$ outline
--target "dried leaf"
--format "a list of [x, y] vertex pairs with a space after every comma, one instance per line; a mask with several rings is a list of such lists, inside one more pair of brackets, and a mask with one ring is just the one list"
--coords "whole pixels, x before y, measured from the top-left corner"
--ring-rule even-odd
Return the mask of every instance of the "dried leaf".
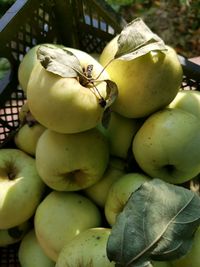
[[107, 85], [106, 89], [107, 93], [105, 100], [106, 102], [105, 109], [109, 107], [113, 104], [116, 99], [118, 95], [118, 88], [115, 82], [114, 82], [110, 80], [104, 80], [104, 83], [105, 81]]
[[111, 117], [111, 111], [109, 107], [107, 108], [106, 108], [103, 114], [102, 121], [102, 125], [106, 130], [108, 128]]
[[161, 261], [172, 260], [180, 257], [186, 254], [192, 243], [195, 232], [200, 224], [200, 197], [195, 193], [183, 187], [167, 183], [159, 179], [153, 179], [149, 182], [146, 182], [136, 191], [131, 195], [123, 210], [118, 216], [115, 224], [113, 227], [107, 243], [107, 255], [110, 260], [116, 262], [116, 266], [121, 267], [141, 267], [148, 266], [152, 260]]
[[127, 60], [131, 60], [146, 54], [152, 51], [165, 51], [166, 47], [163, 40], [157, 35], [150, 30], [150, 29], [144, 22], [141, 18], [137, 18], [125, 26], [118, 38], [118, 49], [115, 55], [115, 59], [118, 58], [118, 59]]
[[76, 77], [83, 74], [82, 68], [80, 62], [76, 56], [70, 51], [69, 50], [55, 47], [51, 47], [47, 45], [40, 45], [37, 51], [37, 56], [40, 62], [44, 68], [48, 71], [63, 77], [71, 78]]
[[106, 91], [107, 89], [107, 95], [105, 99], [103, 100], [105, 104], [104, 103], [104, 108], [105, 108], [102, 120], [102, 124], [104, 128], [108, 128], [108, 126], [111, 116], [111, 111], [110, 107], [114, 102], [116, 99], [118, 95], [118, 89], [117, 84], [110, 80], [105, 80], [103, 81], [107, 83]]

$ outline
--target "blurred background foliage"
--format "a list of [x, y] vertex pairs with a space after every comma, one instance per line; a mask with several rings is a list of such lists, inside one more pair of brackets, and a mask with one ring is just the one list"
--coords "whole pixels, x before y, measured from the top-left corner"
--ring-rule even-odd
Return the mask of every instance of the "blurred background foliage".
[[[165, 41], [166, 44], [170, 45], [175, 48], [178, 53], [187, 57], [193, 57], [200, 56], [200, 0], [169, 0], [171, 1], [156, 0], [105, 0], [114, 9], [123, 16], [126, 21], [129, 22], [137, 17], [142, 17], [146, 24]], [[0, 0], [0, 17], [2, 16], [15, 0]]]
[[164, 40], [166, 44], [170, 45], [175, 48], [178, 53], [185, 56], [190, 58], [193, 57], [200, 56], [200, 0], [172, 0], [168, 1], [158, 0], [106, 0], [114, 9], [122, 15], [127, 22], [129, 22], [137, 17], [142, 17], [145, 22], [150, 28], [150, 29], [156, 33]]

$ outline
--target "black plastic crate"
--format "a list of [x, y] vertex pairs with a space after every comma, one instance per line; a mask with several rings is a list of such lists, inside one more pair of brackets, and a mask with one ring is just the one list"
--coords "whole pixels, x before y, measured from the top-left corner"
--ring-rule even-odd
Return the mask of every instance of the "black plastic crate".
[[20, 62], [27, 51], [36, 44], [48, 42], [55, 43], [59, 43], [68, 46], [81, 49], [89, 53], [100, 53], [107, 42], [122, 29], [126, 22], [119, 16], [103, 1], [85, 0], [76, 0], [72, 1], [66, 0], [46, 0], [41, 1], [37, 0], [17, 0], [13, 5], [0, 20], [0, 57], [4, 57], [8, 59], [12, 67], [10, 71], [6, 75], [0, 82], [0, 144], [7, 142], [8, 135], [12, 132], [19, 126], [18, 113], [21, 106], [23, 105], [25, 97], [23, 91], [18, 87], [17, 73], [17, 69]]

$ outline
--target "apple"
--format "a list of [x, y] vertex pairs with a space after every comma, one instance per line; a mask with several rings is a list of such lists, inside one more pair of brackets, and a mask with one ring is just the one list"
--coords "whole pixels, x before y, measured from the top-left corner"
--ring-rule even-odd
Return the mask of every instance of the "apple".
[[34, 157], [35, 155], [36, 148], [37, 142], [39, 138], [46, 128], [42, 125], [38, 123], [32, 115], [30, 111], [28, 106], [28, 102], [26, 101], [22, 106], [19, 112], [19, 121], [20, 123], [18, 129], [15, 134], [14, 137], [14, 142], [16, 146], [16, 147]]
[[40, 267], [53, 267], [55, 266], [55, 262], [50, 259], [44, 252], [39, 244], [37, 239], [35, 233], [34, 229], [30, 229], [28, 233], [27, 232], [20, 243], [18, 251], [18, 256], [19, 262], [21, 267], [31, 267], [35, 266]]
[[200, 266], [200, 258], [199, 254], [200, 242], [200, 226], [195, 233], [192, 246], [188, 253], [179, 259], [172, 261], [172, 267], [195, 267]]
[[21, 61], [18, 68], [18, 79], [20, 86], [25, 93], [26, 93], [27, 89], [27, 85], [30, 77], [31, 71], [32, 73], [33, 68], [38, 61], [37, 59], [36, 52], [39, 46], [40, 45], [35, 45], [27, 51], [25, 55]]
[[140, 120], [138, 119], [131, 119], [123, 116], [113, 111], [110, 114], [110, 118], [108, 122], [108, 125], [105, 127], [101, 124], [98, 125], [98, 128], [104, 133], [107, 138], [109, 142], [110, 150], [111, 155], [122, 158], [123, 159], [127, 159], [129, 149], [131, 146], [133, 137], [141, 125], [142, 124]]
[[125, 167], [126, 162], [123, 160], [119, 158], [113, 157], [111, 157], [108, 164], [107, 168], [102, 177], [98, 182], [91, 186], [85, 189], [84, 192], [89, 198], [93, 200], [96, 204], [102, 208], [104, 208], [107, 196], [110, 188], [113, 183], [118, 180], [121, 176], [125, 174]]
[[145, 117], [169, 104], [175, 97], [181, 85], [183, 73], [181, 65], [178, 59], [176, 51], [171, 46], [166, 46], [166, 51], [157, 51], [150, 52], [144, 55], [131, 60], [123, 60], [119, 58], [114, 59], [115, 55], [118, 50], [118, 41], [119, 35], [116, 35], [105, 47], [100, 56], [99, 62], [103, 65], [110, 76], [110, 79], [116, 83], [118, 87], [118, 96], [112, 106], [113, 110], [128, 118], [136, 118]]
[[10, 148], [4, 148], [0, 150], [0, 215], [0, 229], [6, 229], [17, 226], [29, 219], [34, 213], [43, 196], [45, 185], [42, 180], [38, 174], [35, 163], [35, 159], [30, 156], [22, 151], [18, 149]]
[[29, 230], [31, 227], [31, 223], [28, 221], [26, 221], [21, 224], [17, 226], [7, 229], [0, 229], [0, 247], [5, 247], [9, 245], [11, 245], [17, 243], [22, 240], [25, 235]]
[[39, 139], [37, 144], [36, 153], [36, 166], [39, 174], [45, 183], [51, 188], [60, 191], [71, 191], [80, 190], [91, 186], [101, 179], [107, 167], [109, 160], [109, 149], [107, 141], [104, 135], [100, 131], [94, 128], [87, 131], [73, 134], [62, 134], [46, 129]]
[[[20, 86], [25, 93], [25, 95], [27, 91], [27, 87], [31, 73], [35, 65], [39, 63], [39, 62], [37, 58], [37, 50], [40, 46], [42, 44], [37, 44], [28, 50], [22, 59], [19, 65], [18, 70], [18, 79]], [[53, 47], [63, 47], [62, 45], [50, 43], [47, 43], [48, 46]]]
[[[59, 75], [48, 71], [40, 64], [36, 64], [31, 73], [27, 89], [27, 98], [29, 103], [30, 111], [39, 123], [43, 125], [47, 128], [60, 133], [75, 133], [87, 130], [96, 127], [101, 120], [104, 112], [104, 108], [101, 104], [101, 101], [107, 97], [107, 83], [101, 80], [106, 80], [110, 79], [108, 73], [104, 70], [100, 63], [86, 52], [76, 49], [66, 47], [65, 50], [73, 54], [79, 61], [81, 70], [86, 71], [89, 66], [93, 66], [91, 73], [86, 74], [97, 80], [94, 85], [92, 83], [77, 77], [62, 77]], [[66, 63], [73, 68], [77, 68], [72, 65], [72, 63], [67, 61]], [[60, 48], [56, 48], [60, 51], [65, 51]], [[61, 70], [65, 70], [63, 66]]]
[[109, 190], [105, 204], [104, 210], [106, 219], [110, 226], [114, 225], [115, 222], [118, 214], [122, 211], [127, 201], [132, 193], [133, 192], [137, 190], [143, 183], [149, 181], [150, 177], [142, 173], [135, 172], [131, 172], [121, 176], [117, 181], [113, 183]]
[[35, 153], [38, 140], [46, 128], [40, 124], [39, 123], [35, 123], [32, 125], [30, 125], [27, 123], [20, 127], [14, 137], [14, 140], [16, 147], [27, 153], [32, 156], [35, 156]]
[[70, 243], [72, 239], [83, 231], [89, 228], [93, 227], [97, 227], [101, 225], [101, 214], [99, 210], [95, 204], [88, 198], [78, 193], [72, 192], [64, 192], [52, 191], [45, 197], [38, 207], [36, 211], [34, 221], [34, 225], [36, 236], [40, 245], [44, 251], [47, 256], [54, 261], [56, 261], [61, 250], [64, 245]]
[[110, 234], [110, 228], [98, 227], [100, 228], [91, 228], [86, 230], [82, 232], [78, 235], [69, 243], [65, 245], [62, 249], [56, 262], [56, 267], [63, 267], [67, 266], [74, 267], [82, 266], [95, 267], [114, 267], [115, 263], [108, 260], [106, 251], [107, 241]]
[[37, 122], [32, 116], [30, 112], [31, 111], [27, 111], [26, 115], [23, 119], [23, 121], [17, 131], [14, 137], [14, 142], [16, 146], [16, 147], [32, 156], [35, 156], [37, 143], [39, 138], [46, 128], [47, 127], [45, 127]]
[[199, 118], [200, 118], [200, 92], [196, 90], [180, 90], [174, 99], [168, 106], [170, 108], [177, 108], [182, 109], [191, 113], [195, 115]]
[[147, 118], [136, 134], [133, 140], [132, 149], [135, 159], [142, 170], [150, 176], [153, 177], [157, 177], [171, 183], [180, 184], [190, 180], [200, 172], [200, 122], [198, 118], [189, 112], [179, 109], [173, 109], [167, 108], [156, 112]]

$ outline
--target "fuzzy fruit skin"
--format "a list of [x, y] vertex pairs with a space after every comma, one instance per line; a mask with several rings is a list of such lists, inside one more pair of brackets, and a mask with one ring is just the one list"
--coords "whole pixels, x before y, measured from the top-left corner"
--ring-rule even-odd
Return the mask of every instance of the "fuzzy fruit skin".
[[55, 262], [50, 259], [49, 258], [44, 252], [38, 242], [36, 237], [34, 229], [31, 229], [23, 238], [19, 246], [18, 255], [19, 260], [20, 264], [21, 267], [53, 267], [55, 266]]
[[63, 134], [57, 133], [48, 129], [42, 134], [38, 141], [36, 151], [36, 164], [38, 172], [45, 183], [51, 188], [60, 191], [74, 191], [86, 188], [94, 184], [101, 179], [102, 176], [107, 167], [109, 160], [109, 148], [106, 139], [101, 132], [94, 128], [84, 132], [73, 134]]
[[40, 245], [48, 256], [54, 261], [56, 261], [61, 250], [64, 245], [71, 242], [72, 239], [83, 231], [89, 228], [93, 227], [97, 227], [101, 225], [101, 214], [98, 208], [92, 201], [85, 197], [77, 193], [71, 192], [64, 192], [52, 191], [40, 204], [37, 209], [35, 214], [34, 223], [35, 230], [38, 241]]
[[144, 182], [147, 182], [151, 180], [148, 176], [141, 173], [128, 173], [123, 175], [118, 179], [118, 180], [113, 183], [109, 190], [105, 204], [104, 208], [105, 216], [107, 220], [108, 224], [112, 226], [116, 221], [117, 216], [123, 209], [132, 192], [136, 191]]
[[[111, 79], [117, 84], [119, 93], [117, 98], [112, 107], [113, 110], [126, 117], [135, 118], [145, 117], [169, 104], [175, 97], [181, 85], [183, 72], [175, 50], [167, 45], [166, 47], [168, 51], [148, 53], [145, 55], [129, 61], [117, 59], [113, 60], [106, 68], [106, 70], [109, 74]], [[112, 59], [113, 59], [118, 48], [117, 41], [118, 35], [109, 42], [102, 52], [99, 61], [104, 67]]]
[[90, 267], [114, 267], [116, 263], [108, 261], [110, 260], [107, 257], [106, 250], [106, 246], [109, 234], [110, 234], [110, 228], [91, 228], [81, 233], [75, 238], [67, 245], [63, 247], [56, 263], [56, 267], [63, 267], [67, 266], [74, 267], [86, 266]]
[[0, 229], [6, 229], [17, 226], [24, 222], [32, 217], [35, 211], [43, 196], [44, 191], [46, 187], [39, 175], [36, 168], [35, 164], [35, 160], [30, 156], [22, 151], [18, 149], [9, 148], [5, 148], [0, 150]]
[[[34, 67], [31, 73], [27, 89], [27, 97], [29, 104], [30, 111], [38, 122], [47, 128], [60, 133], [75, 133], [84, 131], [95, 127], [101, 120], [103, 115], [104, 109], [99, 103], [99, 99], [92, 89], [82, 85], [77, 77], [75, 78], [63, 78], [58, 75], [51, 73], [44, 69], [40, 63], [37, 63]], [[66, 48], [70, 51], [78, 58], [82, 67], [86, 69], [89, 64], [93, 65], [92, 77], [96, 78], [104, 68], [94, 58], [85, 52], [76, 49]], [[105, 98], [107, 94], [106, 87], [106, 83], [103, 82], [96, 85], [101, 96]], [[110, 79], [107, 72], [103, 71], [98, 80]]]
[[190, 180], [198, 174], [200, 170], [200, 138], [199, 134], [200, 130], [200, 121], [196, 116], [188, 112], [178, 109], [174, 109], [166, 108], [155, 113], [148, 117], [136, 134], [133, 140], [132, 149], [135, 158], [142, 170], [152, 177], [157, 177], [171, 183], [180, 184]]

